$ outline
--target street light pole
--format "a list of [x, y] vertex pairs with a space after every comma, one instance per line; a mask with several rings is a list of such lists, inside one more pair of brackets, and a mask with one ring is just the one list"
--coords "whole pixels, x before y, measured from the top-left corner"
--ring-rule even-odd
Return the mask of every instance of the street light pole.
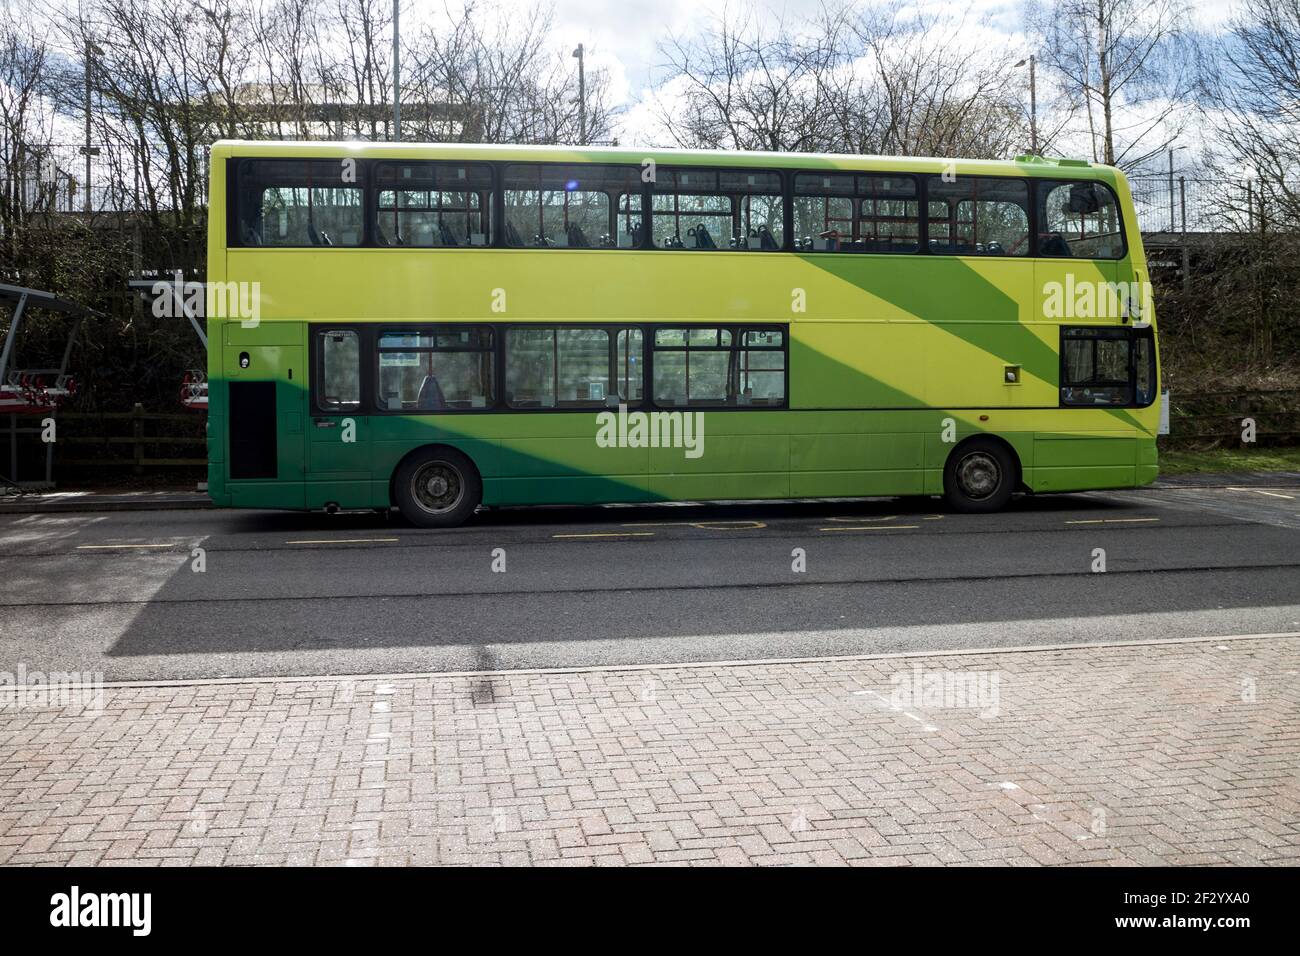
[[1031, 154], [1038, 155], [1038, 148], [1036, 114], [1036, 55], [1032, 54], [1026, 60], [1022, 59], [1014, 67], [1020, 67], [1028, 65], [1031, 102], [1030, 120]]
[[92, 146], [92, 118], [91, 114], [92, 104], [91, 70], [93, 57], [97, 54], [102, 55], [103, 51], [91, 41], [87, 39], [84, 53], [85, 141], [80, 151], [85, 155], [85, 174], [83, 208], [88, 215], [92, 210], [91, 191], [92, 157], [99, 154], [99, 149]]
[[586, 145], [587, 136], [586, 127], [585, 100], [584, 46], [580, 42], [572, 55], [578, 59], [578, 76], [579, 90], [578, 94], [579, 124], [580, 128], [579, 135], [580, 140], [579, 145]]
[[400, 0], [393, 0], [393, 140], [401, 142], [400, 89], [400, 73], [399, 54], [400, 32], [399, 17], [400, 9]]

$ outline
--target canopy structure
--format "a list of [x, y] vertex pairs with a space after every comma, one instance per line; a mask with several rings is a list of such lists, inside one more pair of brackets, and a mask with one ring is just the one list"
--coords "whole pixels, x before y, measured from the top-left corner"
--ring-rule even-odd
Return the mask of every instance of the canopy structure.
[[[165, 291], [184, 313], [206, 350], [207, 338], [202, 321], [187, 304], [187, 298], [181, 290], [184, 280], [177, 274], [173, 293], [173, 279], [157, 278], [142, 278], [128, 280], [128, 288], [139, 295], [146, 301], [150, 303]], [[181, 384], [179, 396], [181, 404], [185, 408], [206, 413], [208, 406], [208, 385], [205, 369], [192, 369], [185, 372]]]
[[[95, 311], [45, 291], [0, 283], [0, 302], [12, 309], [12, 318], [0, 354], [0, 411], [15, 414], [39, 414], [55, 410], [76, 391], [76, 380], [68, 373], [68, 363], [83, 319], [99, 315]], [[13, 368], [14, 347], [21, 330], [25, 312], [30, 307], [69, 316], [73, 319], [59, 368]]]
[[[100, 313], [49, 292], [25, 287], [0, 284], [0, 304], [12, 310], [11, 322], [0, 351], [0, 413], [8, 413], [8, 434], [10, 449], [10, 469], [7, 484], [17, 485], [18, 435], [24, 433], [41, 433], [42, 427], [18, 428], [17, 415], [52, 415], [76, 390], [76, 380], [67, 372], [71, 353], [82, 323], [86, 318], [97, 317]], [[27, 308], [36, 308], [70, 317], [72, 322], [59, 366], [55, 368], [14, 368], [15, 347]], [[53, 443], [46, 443], [44, 482], [28, 483], [28, 486], [52, 486]]]

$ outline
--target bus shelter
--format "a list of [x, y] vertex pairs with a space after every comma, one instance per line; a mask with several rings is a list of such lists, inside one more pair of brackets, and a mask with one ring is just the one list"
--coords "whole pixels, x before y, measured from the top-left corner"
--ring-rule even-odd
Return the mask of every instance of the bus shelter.
[[[52, 417], [76, 391], [77, 382], [68, 369], [73, 348], [83, 320], [100, 315], [95, 311], [46, 291], [0, 283], [0, 305], [11, 311], [9, 327], [0, 350], [0, 414], [7, 416], [10, 465], [5, 484], [25, 488], [52, 487], [53, 442], [46, 442], [44, 480], [36, 482], [20, 482], [18, 472], [18, 439], [20, 434], [40, 434], [45, 431], [43, 420]], [[71, 322], [58, 367], [22, 367], [17, 360], [17, 345], [28, 309], [38, 309], [68, 317]], [[19, 427], [19, 416], [42, 416], [42, 421], [33, 427]]]

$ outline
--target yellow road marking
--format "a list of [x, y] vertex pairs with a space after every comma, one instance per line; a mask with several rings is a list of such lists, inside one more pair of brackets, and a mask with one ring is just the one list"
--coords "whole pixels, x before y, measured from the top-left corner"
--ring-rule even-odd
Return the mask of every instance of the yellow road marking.
[[865, 531], [887, 531], [913, 529], [919, 528], [919, 525], [890, 525], [888, 526], [851, 526], [829, 527], [819, 528], [818, 530], [824, 532]]
[[604, 532], [600, 533], [579, 533], [557, 534], [552, 535], [552, 538], [600, 538], [621, 537], [644, 536], [654, 536], [654, 532]]
[[720, 520], [713, 521], [689, 522], [685, 521], [675, 522], [650, 522], [624, 523], [622, 527], [647, 527], [686, 526], [704, 530], [756, 530], [766, 528], [766, 524], [762, 522], [746, 520], [738, 520], [732, 521]]
[[169, 542], [165, 543], [129, 544], [83, 545], [77, 546], [77, 549], [82, 550], [119, 549], [126, 548], [166, 548], [175, 547], [183, 543], [181, 542]]
[[825, 520], [849, 523], [860, 523], [866, 521], [888, 521], [896, 519], [896, 515], [877, 517], [831, 517]]
[[1161, 519], [1154, 517], [1149, 517], [1145, 518], [1111, 519], [1066, 520], [1066, 525], [1085, 525], [1109, 523], [1136, 523], [1157, 522]]
[[394, 537], [388, 538], [344, 539], [317, 539], [295, 540], [287, 541], [286, 544], [295, 545], [334, 544], [369, 543], [388, 543], [400, 541]]
[[1246, 488], [1230, 487], [1226, 490], [1239, 491], [1249, 491], [1257, 494], [1289, 500], [1295, 500], [1295, 496], [1288, 495], [1251, 488]]

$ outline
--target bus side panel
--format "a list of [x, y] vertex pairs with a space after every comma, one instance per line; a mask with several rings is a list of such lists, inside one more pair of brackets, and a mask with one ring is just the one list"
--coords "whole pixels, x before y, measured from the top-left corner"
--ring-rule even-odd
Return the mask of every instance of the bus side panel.
[[[303, 344], [304, 326], [300, 323], [261, 323], [247, 327], [236, 321], [225, 322], [223, 341], [209, 345], [222, 353], [223, 381], [217, 387], [226, 393], [226, 428], [222, 439], [226, 444], [226, 487], [234, 507], [303, 509], [304, 505], [304, 419], [306, 408], [306, 368]], [[267, 430], [265, 440], [274, 447], [265, 461], [257, 460], [257, 454], [241, 447], [239, 456], [235, 455], [235, 444], [261, 440], [263, 421]], [[240, 474], [235, 469], [237, 457], [253, 463]]]
[[1136, 468], [1140, 442], [1131, 430], [1110, 432], [1096, 432], [1075, 436], [1052, 434], [1037, 436], [1034, 443], [1035, 465], [1031, 487], [1035, 492], [1072, 491], [1132, 486], [1137, 484]]
[[791, 494], [797, 497], [921, 494], [924, 460], [924, 441], [920, 431], [924, 414], [899, 410], [888, 412], [813, 412], [791, 413]]

